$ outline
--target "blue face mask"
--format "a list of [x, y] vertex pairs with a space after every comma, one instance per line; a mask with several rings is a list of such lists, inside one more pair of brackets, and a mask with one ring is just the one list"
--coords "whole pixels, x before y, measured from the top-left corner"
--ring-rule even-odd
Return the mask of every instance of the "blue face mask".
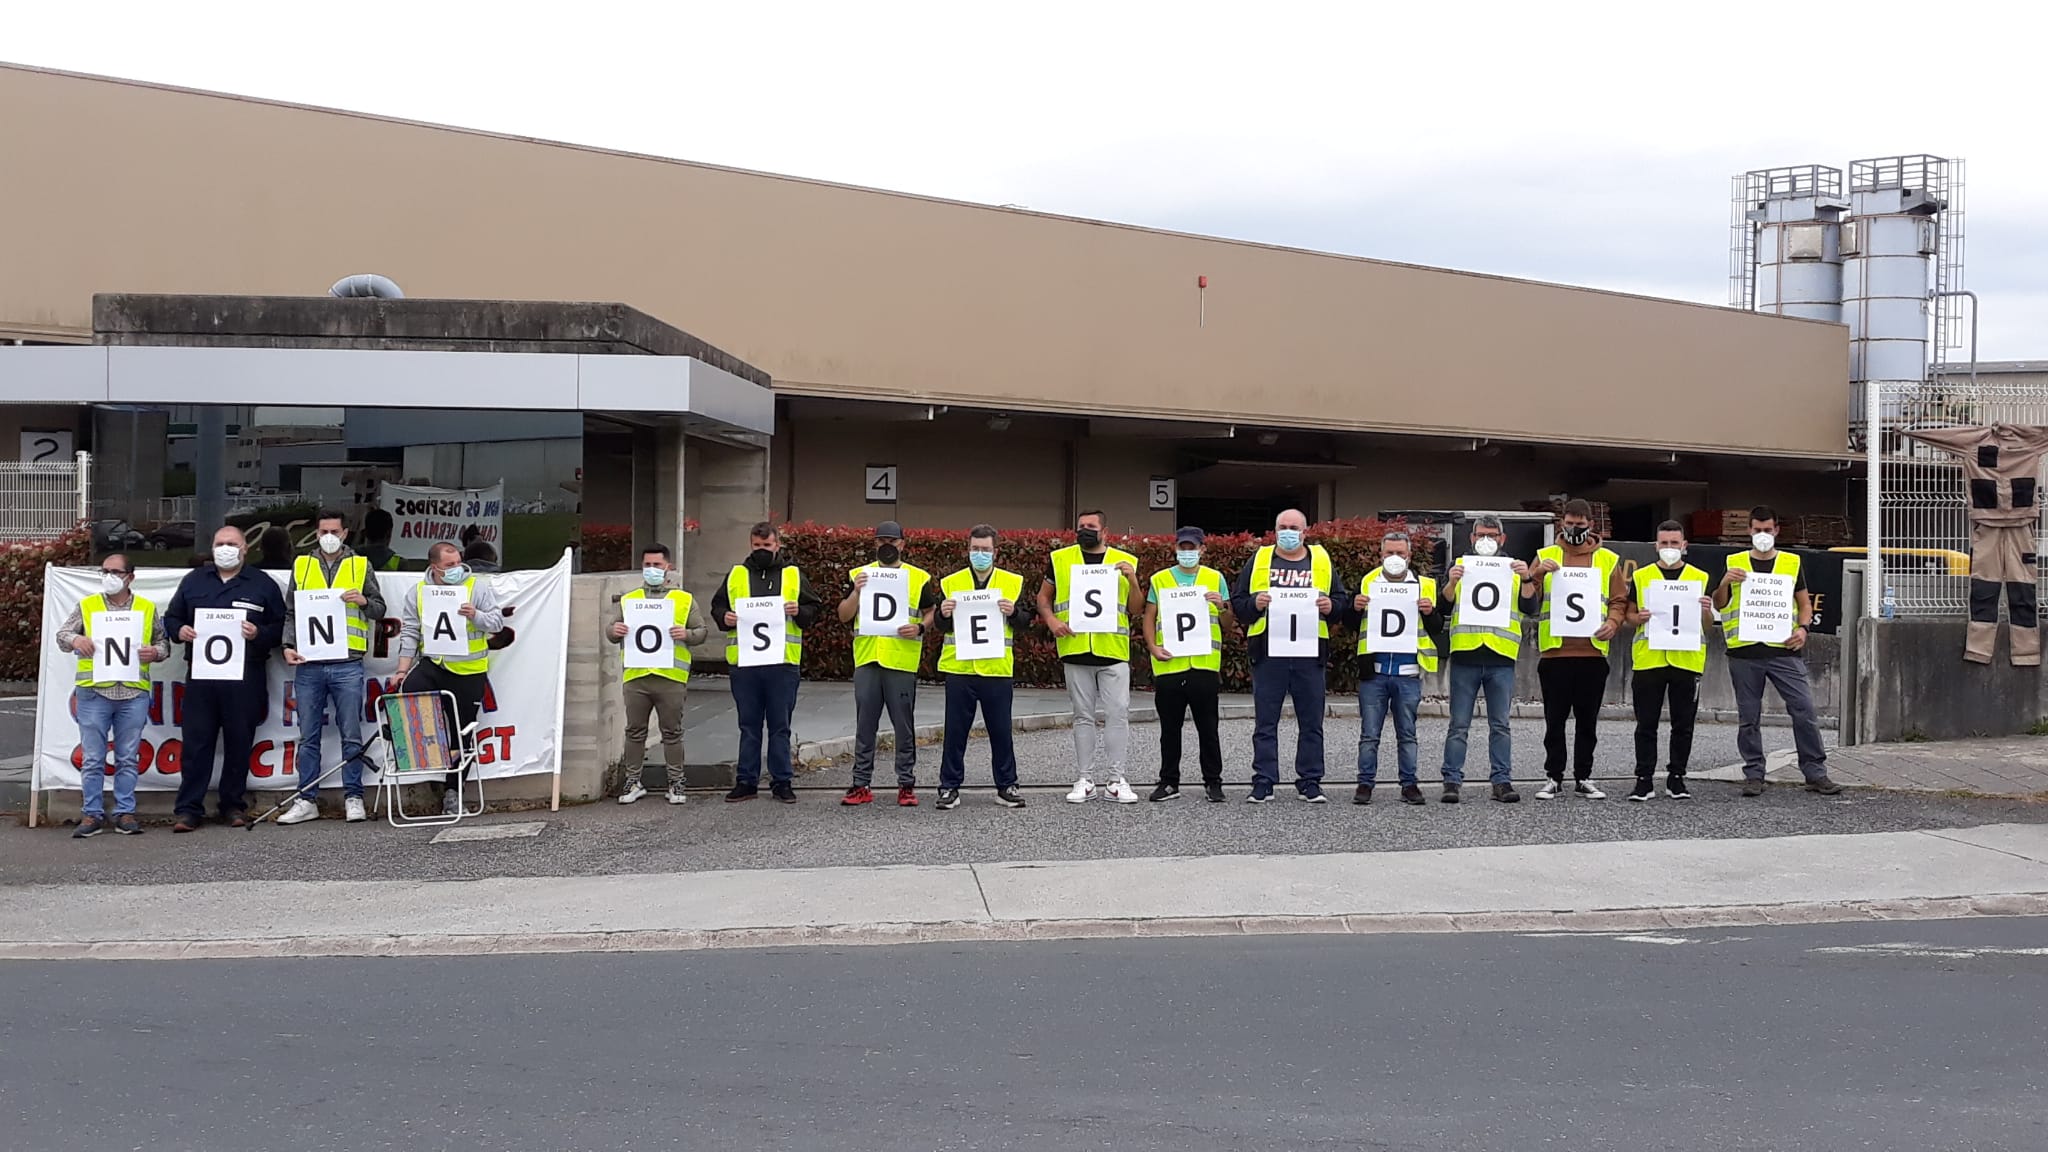
[[650, 586], [659, 586], [665, 581], [666, 569], [653, 566], [643, 567], [643, 581]]
[[441, 571], [441, 583], [445, 585], [461, 584], [469, 578], [469, 571], [466, 565], [459, 563]]
[[969, 563], [976, 572], [985, 572], [992, 568], [994, 561], [994, 553], [976, 550], [968, 552]]
[[1175, 555], [1179, 567], [1191, 569], [1196, 568], [1200, 562], [1201, 554], [1199, 550], [1190, 549], [1186, 550], [1178, 550]]
[[1276, 541], [1279, 548], [1284, 551], [1292, 551], [1301, 547], [1303, 536], [1302, 531], [1294, 529], [1281, 529], [1276, 532]]

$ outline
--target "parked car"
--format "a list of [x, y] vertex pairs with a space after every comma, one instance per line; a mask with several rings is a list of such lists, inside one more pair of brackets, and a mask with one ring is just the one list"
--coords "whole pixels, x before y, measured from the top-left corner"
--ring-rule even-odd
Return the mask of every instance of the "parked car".
[[91, 530], [94, 553], [106, 553], [131, 550], [147, 546], [147, 538], [124, 519], [101, 519], [93, 522]]
[[194, 546], [196, 535], [195, 522], [188, 520], [163, 522], [147, 535], [146, 542], [149, 548], [160, 550], [189, 549]]

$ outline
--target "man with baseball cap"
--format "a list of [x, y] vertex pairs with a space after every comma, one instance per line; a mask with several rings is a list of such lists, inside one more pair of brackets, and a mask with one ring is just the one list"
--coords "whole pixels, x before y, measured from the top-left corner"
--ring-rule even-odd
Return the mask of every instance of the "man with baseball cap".
[[[1201, 563], [1205, 534], [1199, 527], [1182, 527], [1176, 535], [1175, 566], [1152, 574], [1144, 615], [1144, 635], [1150, 651], [1156, 709], [1160, 730], [1161, 764], [1159, 779], [1149, 799], [1156, 802], [1179, 797], [1182, 725], [1185, 717], [1192, 713], [1197, 736], [1199, 761], [1206, 797], [1214, 803], [1224, 800], [1219, 722], [1220, 669], [1224, 619], [1229, 615], [1227, 580], [1219, 571]], [[1210, 652], [1202, 656], [1176, 658], [1165, 648], [1165, 634], [1160, 625], [1160, 599], [1163, 591], [1196, 586], [1205, 590]]]
[[[853, 642], [856, 734], [852, 782], [841, 802], [847, 806], [869, 804], [880, 718], [886, 708], [894, 730], [894, 755], [898, 806], [917, 806], [915, 787], [917, 752], [914, 718], [918, 675], [924, 648], [924, 635], [938, 603], [937, 586], [925, 570], [902, 562], [903, 530], [897, 521], [884, 521], [875, 529], [875, 562], [850, 572], [851, 589], [837, 607], [840, 621], [857, 626]], [[870, 572], [880, 568], [903, 571], [906, 603], [898, 606], [905, 619], [892, 636], [861, 635], [857, 629], [863, 590]]]

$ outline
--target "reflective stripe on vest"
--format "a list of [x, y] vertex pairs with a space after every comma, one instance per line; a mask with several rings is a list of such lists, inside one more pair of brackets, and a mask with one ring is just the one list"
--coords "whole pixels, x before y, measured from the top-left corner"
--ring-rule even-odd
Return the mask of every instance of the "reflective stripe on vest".
[[[743, 565], [737, 565], [729, 572], [726, 587], [729, 601], [736, 613], [738, 601], [752, 597], [749, 570]], [[804, 633], [793, 617], [785, 617], [785, 664], [801, 665]], [[799, 569], [792, 564], [781, 569], [781, 597], [787, 603], [798, 603], [801, 590], [801, 575]], [[733, 668], [739, 668], [739, 654], [737, 634], [729, 636], [725, 649], [726, 663]]]
[[[1128, 661], [1130, 654], [1130, 623], [1128, 610], [1131, 582], [1119, 572], [1117, 614], [1118, 631], [1108, 633], [1077, 633], [1056, 639], [1056, 648], [1061, 657], [1089, 653], [1120, 661]], [[1055, 576], [1054, 614], [1061, 622], [1069, 622], [1070, 578], [1072, 567], [1087, 562], [1079, 545], [1071, 545], [1053, 552], [1051, 562]], [[1107, 548], [1100, 563], [1113, 566], [1120, 563], [1136, 566], [1136, 556], [1114, 548]]]
[[[1332, 588], [1332, 564], [1326, 549], [1318, 544], [1308, 545], [1313, 585], [1320, 595], [1328, 596]], [[1261, 546], [1256, 554], [1248, 590], [1253, 595], [1270, 589], [1272, 561], [1277, 548], [1272, 545]], [[1258, 617], [1246, 630], [1247, 637], [1262, 634], [1267, 627], [1267, 615], [1261, 612]], [[1328, 639], [1329, 633], [1327, 617], [1319, 617], [1318, 634], [1321, 639]]]
[[[1731, 582], [1731, 596], [1722, 621], [1726, 646], [1732, 649], [1756, 644], [1767, 648], [1788, 651], [1784, 644], [1766, 644], [1738, 639], [1740, 608], [1744, 585]], [[1797, 611], [1796, 588], [1801, 566], [1799, 557], [1791, 553], [1781, 551], [1775, 554], [1772, 575], [1789, 576], [1794, 586], [1793, 606], [1795, 617], [1793, 623], [1797, 627]], [[1728, 557], [1728, 567], [1754, 573], [1752, 553], [1742, 552]]]
[[[1000, 657], [964, 661], [958, 658], [955, 646], [955, 632], [947, 631], [943, 637], [937, 668], [940, 673], [993, 677], [1007, 679], [1014, 675], [1014, 636], [1007, 616], [1003, 622], [1004, 651]], [[1021, 601], [1023, 589], [1022, 575], [997, 568], [989, 573], [986, 588], [995, 590], [999, 600]], [[963, 568], [943, 578], [939, 586], [944, 599], [953, 599], [960, 593], [976, 590], [975, 575], [971, 569]]]
[[[627, 668], [623, 670], [623, 681], [631, 681], [650, 674], [682, 683], [688, 683], [693, 658], [687, 643], [678, 641], [672, 644], [673, 668]], [[687, 629], [694, 598], [686, 590], [670, 588], [666, 590], [663, 597], [672, 603], [674, 627]], [[647, 600], [646, 588], [634, 588], [621, 596], [621, 602], [636, 599]]]
[[[1426, 672], [1436, 672], [1439, 666], [1438, 655], [1434, 639], [1418, 614], [1418, 650], [1415, 654], [1417, 664]], [[1419, 597], [1435, 602], [1439, 586], [1433, 578], [1421, 575]], [[1368, 643], [1370, 629], [1369, 622], [1360, 626], [1357, 653], [1361, 656], [1371, 656]], [[1375, 568], [1363, 581], [1362, 588], [1369, 598], [1371, 585], [1380, 582], [1388, 582], [1380, 568]]]
[[[1552, 636], [1550, 629], [1549, 616], [1552, 573], [1547, 573], [1543, 576], [1541, 604], [1538, 611], [1539, 633], [1539, 651], [1549, 651], [1562, 646], [1563, 638]], [[1592, 553], [1593, 567], [1600, 571], [1602, 587], [1600, 602], [1603, 614], [1610, 610], [1609, 597], [1611, 593], [1613, 572], [1620, 559], [1618, 555], [1602, 546]], [[1539, 550], [1537, 560], [1552, 560], [1565, 567], [1562, 547], [1553, 545]], [[1604, 656], [1609, 652], [1609, 641], [1589, 638], [1595, 649]]]
[[[1221, 611], [1216, 605], [1208, 604], [1211, 641], [1211, 652], [1204, 657], [1153, 659], [1150, 665], [1155, 676], [1172, 674], [1197, 669], [1220, 671], [1223, 634], [1220, 621]], [[1154, 573], [1150, 580], [1150, 588], [1155, 594], [1181, 587], [1199, 587], [1227, 598], [1227, 591], [1223, 576], [1219, 571], [1205, 565], [1198, 567], [1192, 585], [1180, 585], [1175, 576], [1176, 569], [1170, 568]], [[1155, 629], [1154, 642], [1164, 646], [1164, 626]], [[1164, 617], [1161, 611], [1155, 614], [1155, 622]], [[1155, 597], [1161, 606], [1164, 602], [1163, 597]]]
[[[330, 588], [363, 592], [370, 577], [368, 560], [360, 555], [351, 555], [342, 560], [333, 583], [327, 582], [322, 564], [317, 557], [308, 555], [295, 558], [293, 578], [295, 589], [321, 590]], [[367, 652], [370, 626], [360, 606], [344, 602], [344, 606], [349, 652], [359, 655]]]
[[[923, 635], [915, 638], [864, 636], [858, 633], [856, 616], [856, 628], [853, 645], [855, 667], [875, 662], [894, 670], [916, 672], [921, 666], [924, 647]], [[920, 618], [918, 607], [930, 577], [927, 571], [904, 562], [895, 569], [906, 573], [906, 586], [909, 599], [909, 623]], [[881, 565], [869, 565], [852, 570], [849, 576], [853, 576]]]
[[[95, 618], [100, 612], [122, 610], [110, 608], [104, 596], [96, 593], [85, 598], [81, 603], [82, 632], [97, 645], [100, 639], [95, 632]], [[142, 618], [138, 644], [148, 647], [155, 632], [156, 609], [151, 601], [131, 593], [132, 602], [128, 611], [139, 611]], [[115, 682], [102, 682], [94, 680], [94, 657], [81, 657], [76, 662], [75, 681], [76, 685], [96, 688], [114, 686]], [[146, 678], [141, 680], [118, 682], [119, 686], [145, 691], [151, 686]], [[147, 665], [143, 665], [146, 674]]]
[[[1669, 666], [1703, 674], [1706, 661], [1706, 645], [1704, 634], [1696, 651], [1676, 651], [1653, 649], [1649, 643], [1650, 631], [1655, 622], [1647, 622], [1636, 630], [1632, 651], [1632, 666], [1636, 671]], [[1647, 592], [1652, 585], [1671, 580], [1658, 565], [1639, 567], [1634, 575], [1635, 602], [1639, 610], [1645, 608]], [[1704, 592], [1707, 578], [1703, 571], [1686, 563], [1675, 582], [1698, 581]], [[1700, 609], [1695, 605], [1690, 610], [1697, 613]]]
[[[489, 637], [472, 620], [457, 616], [467, 627], [467, 647], [469, 655], [465, 658], [426, 657], [450, 673], [461, 675], [471, 675], [487, 672], [489, 663], [488, 647]], [[424, 591], [428, 584], [423, 579], [415, 590], [417, 614], [424, 633], [427, 615], [424, 608]], [[473, 575], [462, 584], [466, 594], [466, 601], [473, 604], [476, 579]], [[424, 634], [422, 640], [422, 652], [424, 647]]]

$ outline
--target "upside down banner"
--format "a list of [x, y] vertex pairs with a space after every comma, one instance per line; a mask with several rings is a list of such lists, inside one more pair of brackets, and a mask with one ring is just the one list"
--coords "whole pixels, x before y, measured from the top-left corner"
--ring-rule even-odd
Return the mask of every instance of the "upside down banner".
[[[489, 685], [479, 728], [479, 776], [493, 778], [560, 771], [562, 717], [570, 591], [567, 556], [552, 569], [489, 575], [514, 637], [490, 655]], [[73, 703], [76, 658], [56, 648], [55, 633], [84, 597], [98, 591], [98, 568], [46, 569], [33, 780], [38, 790], [77, 789], [83, 760]], [[180, 779], [182, 740], [180, 728], [187, 664], [186, 646], [172, 639], [170, 658], [149, 666], [152, 709], [141, 742], [138, 789], [173, 790]], [[290, 671], [278, 650], [270, 658], [268, 708], [256, 734], [249, 767], [251, 789], [291, 787], [299, 731]], [[423, 579], [420, 573], [375, 573], [387, 606], [387, 617], [374, 625], [364, 665], [370, 679], [361, 728], [366, 743], [376, 730], [376, 705], [384, 679], [396, 673], [399, 624], [396, 607]], [[142, 568], [134, 579], [134, 592], [166, 610], [186, 570]], [[324, 769], [342, 760], [340, 739], [330, 723], [321, 745]], [[270, 572], [283, 589], [290, 573]], [[339, 788], [339, 772], [327, 784]]]

